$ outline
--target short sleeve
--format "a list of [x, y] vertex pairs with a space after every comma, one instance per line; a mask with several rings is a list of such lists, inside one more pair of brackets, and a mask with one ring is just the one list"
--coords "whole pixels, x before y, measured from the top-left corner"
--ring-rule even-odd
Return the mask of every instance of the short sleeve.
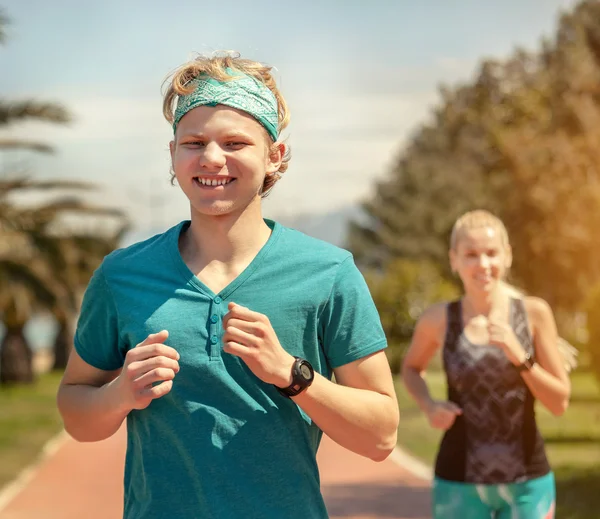
[[332, 368], [336, 368], [386, 348], [387, 343], [379, 315], [365, 280], [355, 264], [351, 255], [339, 265], [335, 278], [330, 296], [320, 318], [320, 324], [325, 354]]
[[106, 280], [101, 265], [94, 273], [85, 292], [75, 334], [74, 343], [75, 349], [79, 355], [85, 362], [98, 369], [110, 371], [121, 368], [124, 363], [124, 349], [120, 347], [118, 315], [114, 299]]

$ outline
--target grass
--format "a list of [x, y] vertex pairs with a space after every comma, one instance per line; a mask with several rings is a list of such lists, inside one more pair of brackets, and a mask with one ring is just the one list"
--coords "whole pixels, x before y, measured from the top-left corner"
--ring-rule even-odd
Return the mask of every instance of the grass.
[[35, 384], [26, 386], [0, 387], [0, 461], [0, 489], [14, 479], [21, 470], [35, 461], [45, 443], [62, 429], [62, 424], [56, 406], [55, 397], [61, 375], [60, 373], [49, 373], [40, 376]]
[[[570, 407], [562, 417], [556, 418], [539, 405], [537, 411], [538, 424], [546, 443], [547, 454], [556, 476], [558, 500], [557, 518], [566, 519], [595, 519], [599, 518], [600, 502], [600, 391], [592, 373], [582, 371], [574, 373], [571, 378], [573, 387]], [[399, 444], [430, 465], [432, 465], [442, 433], [431, 428], [426, 419], [409, 395], [399, 379], [396, 386], [401, 414], [401, 424], [399, 432]], [[443, 373], [434, 371], [427, 374], [427, 381], [434, 398], [445, 398], [445, 379]]]

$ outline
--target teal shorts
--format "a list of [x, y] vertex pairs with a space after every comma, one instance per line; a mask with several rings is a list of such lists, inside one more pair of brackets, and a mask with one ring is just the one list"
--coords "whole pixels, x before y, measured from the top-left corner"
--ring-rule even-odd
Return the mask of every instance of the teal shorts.
[[545, 476], [517, 483], [485, 485], [456, 482], [435, 478], [433, 484], [433, 519], [554, 519], [556, 497], [554, 476], [552, 472]]

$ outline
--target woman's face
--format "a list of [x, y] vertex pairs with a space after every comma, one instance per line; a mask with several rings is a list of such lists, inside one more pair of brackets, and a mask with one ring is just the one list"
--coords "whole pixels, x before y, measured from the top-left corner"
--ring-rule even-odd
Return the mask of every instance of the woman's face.
[[458, 237], [455, 249], [450, 251], [450, 260], [453, 271], [457, 273], [462, 281], [466, 292], [491, 292], [504, 277], [512, 262], [511, 247], [504, 243], [500, 232], [492, 226], [483, 226], [461, 231]]

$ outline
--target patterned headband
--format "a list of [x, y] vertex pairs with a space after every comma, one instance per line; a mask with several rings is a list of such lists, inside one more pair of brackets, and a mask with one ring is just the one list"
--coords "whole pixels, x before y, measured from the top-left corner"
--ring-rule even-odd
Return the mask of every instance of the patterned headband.
[[187, 95], [179, 96], [174, 116], [173, 128], [174, 132], [180, 120], [188, 111], [200, 106], [214, 106], [221, 104], [241, 110], [253, 116], [259, 123], [263, 125], [273, 139], [278, 140], [278, 104], [275, 96], [270, 89], [257, 79], [233, 70], [227, 67], [226, 72], [233, 77], [229, 81], [220, 81], [206, 75], [202, 75], [191, 81], [196, 85], [194, 91]]

